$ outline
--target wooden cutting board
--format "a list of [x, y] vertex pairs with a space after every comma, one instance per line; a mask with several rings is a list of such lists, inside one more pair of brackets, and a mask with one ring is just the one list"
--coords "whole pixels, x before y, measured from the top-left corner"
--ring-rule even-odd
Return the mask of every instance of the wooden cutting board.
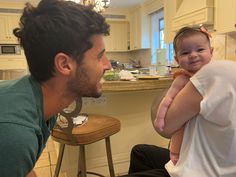
[[155, 76], [149, 75], [145, 75], [141, 76], [137, 76], [137, 79], [144, 80], [155, 79], [166, 78], [166, 76], [154, 75]]

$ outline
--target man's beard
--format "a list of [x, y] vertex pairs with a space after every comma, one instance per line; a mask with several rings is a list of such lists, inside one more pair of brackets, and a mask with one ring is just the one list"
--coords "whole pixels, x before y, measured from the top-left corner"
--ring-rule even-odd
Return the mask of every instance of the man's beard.
[[77, 68], [76, 73], [76, 75], [68, 81], [68, 91], [73, 94], [77, 97], [92, 97], [97, 98], [101, 96], [102, 94], [102, 93], [98, 91], [97, 84], [98, 83], [92, 84], [89, 81], [88, 71], [87, 70], [80, 67], [80, 69]]

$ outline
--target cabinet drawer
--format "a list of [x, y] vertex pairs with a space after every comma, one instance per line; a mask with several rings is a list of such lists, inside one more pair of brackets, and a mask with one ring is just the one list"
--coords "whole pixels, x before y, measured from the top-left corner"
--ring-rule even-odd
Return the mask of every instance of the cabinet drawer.
[[27, 69], [27, 64], [25, 60], [23, 59], [1, 59], [0, 57], [0, 68], [1, 70], [14, 69]]

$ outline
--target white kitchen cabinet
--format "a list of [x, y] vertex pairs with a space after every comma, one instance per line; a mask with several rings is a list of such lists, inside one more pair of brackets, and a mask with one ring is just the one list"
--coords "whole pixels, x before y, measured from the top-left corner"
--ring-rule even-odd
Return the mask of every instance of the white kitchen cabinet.
[[148, 16], [144, 14], [141, 6], [139, 6], [132, 9], [131, 8], [130, 19], [130, 49], [133, 50], [141, 49], [150, 48], [149, 26], [148, 21]]
[[13, 58], [0, 58], [0, 70], [5, 70], [20, 69], [25, 69], [26, 71], [27, 67], [27, 63], [25, 59]]
[[18, 14], [0, 14], [0, 43], [8, 44], [11, 43], [18, 43], [17, 38], [14, 36], [13, 31], [14, 28], [18, 27], [20, 15]]
[[108, 21], [108, 23], [110, 26], [110, 35], [105, 37], [105, 43], [106, 51], [111, 52], [128, 51], [129, 47], [128, 48], [129, 44], [129, 25], [128, 21]]
[[176, 12], [176, 1], [164, 0], [164, 39], [165, 43], [169, 43], [173, 42], [174, 36], [175, 36], [175, 32], [173, 32], [172, 25], [172, 21], [174, 16]]
[[[176, 11], [175, 15], [173, 19], [172, 25], [172, 29], [175, 31], [177, 31], [181, 28], [185, 26], [191, 26], [195, 27], [200, 25], [201, 24], [209, 25], [213, 25], [214, 21], [214, 0], [200, 0], [196, 1], [188, 0], [176, 0]], [[224, 3], [228, 3], [228, 0], [227, 2]]]
[[214, 12], [215, 18], [214, 27], [217, 33], [224, 33], [235, 32], [236, 30], [236, 1], [234, 0], [227, 0], [227, 2], [224, 0], [215, 0], [215, 14]]

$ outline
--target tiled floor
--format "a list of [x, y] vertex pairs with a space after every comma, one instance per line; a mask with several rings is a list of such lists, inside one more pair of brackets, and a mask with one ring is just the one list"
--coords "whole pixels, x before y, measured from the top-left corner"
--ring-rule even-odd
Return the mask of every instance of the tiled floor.
[[[50, 137], [47, 143], [46, 147], [43, 152], [35, 166], [34, 171], [36, 172], [37, 176], [38, 177], [53, 177], [55, 169], [57, 158], [56, 152], [55, 145], [52, 139]], [[66, 175], [64, 174], [60, 174], [59, 177], [66, 177]]]

